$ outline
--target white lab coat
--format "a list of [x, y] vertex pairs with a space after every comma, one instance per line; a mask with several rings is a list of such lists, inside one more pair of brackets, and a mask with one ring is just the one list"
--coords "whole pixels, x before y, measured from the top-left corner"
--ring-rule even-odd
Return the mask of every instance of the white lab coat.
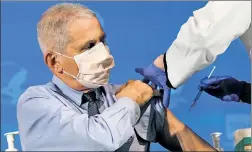
[[250, 57], [251, 59], [252, 55], [251, 52], [252, 54], [252, 24], [250, 24], [250, 26], [248, 30], [241, 36], [240, 37], [241, 40], [244, 44], [246, 48], [246, 50], [247, 50]]
[[[216, 57], [221, 54], [225, 52], [225, 51], [233, 40], [243, 35], [241, 39], [245, 43], [246, 47], [249, 47], [249, 43], [251, 45], [251, 40], [249, 41], [245, 40], [249, 37], [252, 38], [248, 31], [247, 34], [243, 34], [248, 30], [251, 33], [251, 29], [249, 30], [248, 29], [250, 25], [251, 21], [251, 1], [209, 1], [204, 7], [197, 10], [193, 12], [193, 16], [189, 18], [187, 22], [181, 26], [181, 28], [176, 38], [166, 53], [165, 58], [167, 68], [167, 72], [168, 78], [172, 86], [176, 88], [182, 84], [192, 75], [196, 72], [206, 67], [215, 61]], [[249, 51], [251, 49], [250, 45]]]

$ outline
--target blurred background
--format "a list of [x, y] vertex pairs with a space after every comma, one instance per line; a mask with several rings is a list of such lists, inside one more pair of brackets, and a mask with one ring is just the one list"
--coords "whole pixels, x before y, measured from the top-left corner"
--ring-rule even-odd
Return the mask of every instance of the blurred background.
[[[207, 2], [80, 2], [93, 10], [97, 13], [107, 35], [107, 41], [115, 60], [116, 65], [111, 74], [111, 82], [119, 84], [125, 83], [128, 79], [142, 79], [142, 77], [133, 70], [137, 67], [142, 67], [148, 65], [159, 55], [167, 50], [176, 37], [181, 25], [187, 21], [188, 17], [192, 15], [193, 11], [204, 6]], [[51, 80], [52, 76], [50, 72], [43, 62], [42, 53], [37, 42], [36, 31], [36, 25], [42, 14], [48, 8], [58, 2], [1, 2], [1, 104], [1, 151], [7, 149], [7, 142], [4, 133], [18, 130], [16, 114], [16, 104], [19, 97], [29, 86], [44, 84]], [[221, 132], [221, 146], [226, 150], [234, 150], [233, 133], [236, 129], [250, 127], [250, 106], [246, 104], [233, 103], [226, 103], [208, 95], [203, 93], [197, 105], [189, 112], [190, 106], [198, 91], [197, 87], [201, 78], [207, 76], [213, 67], [211, 66], [194, 75], [189, 81], [172, 93], [171, 103], [170, 108], [175, 115], [192, 129], [200, 136], [207, 141], [212, 144], [210, 133], [215, 132]], [[217, 68], [212, 75], [229, 75], [241, 80], [250, 81], [250, 61], [244, 47], [238, 38], [231, 45], [224, 54], [220, 56], [214, 64]], [[151, 144], [151, 150], [166, 150], [158, 144]], [[15, 145], [17, 149], [21, 150], [19, 136], [17, 135]]]

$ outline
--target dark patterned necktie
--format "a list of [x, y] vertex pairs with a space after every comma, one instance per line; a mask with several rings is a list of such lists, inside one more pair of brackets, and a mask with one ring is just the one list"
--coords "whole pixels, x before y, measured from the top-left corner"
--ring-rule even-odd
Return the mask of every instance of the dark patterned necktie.
[[96, 97], [96, 95], [95, 91], [90, 91], [92, 92], [85, 93], [83, 94], [82, 99], [82, 103], [88, 102], [88, 114], [89, 118], [91, 116], [97, 115], [95, 114], [100, 114], [99, 111], [97, 103], [98, 101]]

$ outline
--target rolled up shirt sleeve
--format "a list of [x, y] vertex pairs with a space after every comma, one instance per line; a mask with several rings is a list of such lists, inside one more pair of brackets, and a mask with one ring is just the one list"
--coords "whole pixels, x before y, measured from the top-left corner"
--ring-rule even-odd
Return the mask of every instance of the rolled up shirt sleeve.
[[225, 52], [228, 47], [232, 41], [242, 35], [248, 29], [251, 22], [251, 1], [209, 1], [204, 7], [197, 10], [193, 12], [193, 16], [190, 17], [186, 23], [182, 25], [176, 39], [174, 41], [167, 51], [164, 56], [164, 60], [165, 68], [167, 75], [167, 85], [172, 88], [177, 88], [182, 84], [192, 75], [196, 72], [206, 67], [215, 61], [217, 56]]
[[135, 102], [128, 98], [121, 98], [113, 105], [105, 110], [100, 114], [88, 118], [87, 113], [81, 114], [66, 106], [54, 98], [48, 97], [32, 90], [29, 90], [19, 98], [18, 113], [18, 121], [21, 141], [23, 150], [28, 151], [44, 151], [48, 150], [52, 151], [57, 150], [67, 151], [70, 150], [81, 151], [85, 150], [90, 151], [114, 151], [124, 144], [134, 133], [134, 129], [133, 127], [139, 118], [140, 112], [139, 106]]

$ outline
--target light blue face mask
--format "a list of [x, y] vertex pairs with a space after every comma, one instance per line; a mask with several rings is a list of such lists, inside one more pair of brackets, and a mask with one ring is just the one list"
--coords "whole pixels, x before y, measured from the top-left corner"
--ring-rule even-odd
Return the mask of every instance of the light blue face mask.
[[114, 59], [112, 55], [111, 55], [108, 47], [106, 46], [101, 42], [100, 42], [92, 48], [80, 54], [73, 56], [75, 57], [70, 57], [57, 52], [55, 52], [55, 53], [68, 58], [71, 59], [75, 60], [79, 70], [77, 76], [75, 76], [65, 71], [62, 71], [66, 74], [74, 78], [75, 79], [84, 86], [88, 88], [97, 88], [104, 85], [108, 84], [110, 69], [114, 67]]

